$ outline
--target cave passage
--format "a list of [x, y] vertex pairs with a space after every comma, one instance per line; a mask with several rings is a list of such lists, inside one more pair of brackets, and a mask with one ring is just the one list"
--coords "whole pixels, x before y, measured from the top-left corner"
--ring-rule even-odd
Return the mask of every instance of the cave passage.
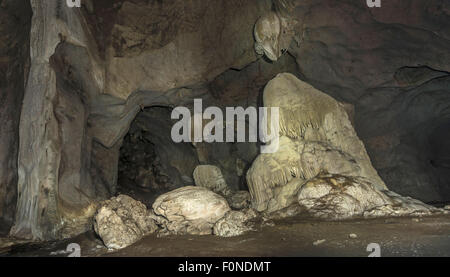
[[118, 193], [128, 194], [144, 203], [150, 207], [157, 196], [164, 193], [177, 188], [188, 185], [193, 185], [192, 172], [199, 163], [195, 149], [191, 143], [175, 143], [171, 138], [171, 133], [172, 121], [170, 117], [171, 113], [171, 109], [166, 107], [150, 107], [142, 110], [137, 116], [131, 125], [128, 133], [125, 137], [120, 152], [118, 172]]
[[249, 142], [229, 143], [214, 142], [210, 143], [175, 143], [171, 137], [171, 129], [175, 121], [171, 120], [171, 108], [158, 106], [143, 109], [132, 123], [120, 149], [120, 154], [118, 168], [117, 194], [127, 194], [141, 201], [150, 207], [156, 198], [163, 193], [185, 186], [194, 185], [193, 172], [198, 165], [214, 165], [220, 169], [229, 188], [236, 191], [241, 190], [248, 190], [245, 179], [245, 174], [251, 164], [258, 154], [258, 144]]

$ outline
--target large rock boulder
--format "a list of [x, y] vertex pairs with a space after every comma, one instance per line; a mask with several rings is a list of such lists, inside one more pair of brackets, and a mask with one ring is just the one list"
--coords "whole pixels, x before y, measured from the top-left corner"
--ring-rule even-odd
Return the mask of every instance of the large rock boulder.
[[120, 195], [109, 200], [104, 201], [95, 216], [94, 225], [94, 229], [107, 247], [111, 249], [120, 249], [129, 246], [143, 237], [148, 234], [155, 232], [158, 228], [154, 220], [155, 216], [150, 210], [147, 210], [146, 206], [140, 202], [135, 200], [128, 196], [124, 195]]
[[419, 215], [425, 215], [444, 211], [432, 207], [421, 202], [407, 197], [403, 197], [390, 191], [381, 191], [377, 189], [363, 178], [353, 177], [347, 177], [340, 175], [322, 174], [308, 182], [301, 188], [297, 198], [300, 205], [307, 209], [309, 213], [315, 217], [327, 219], [345, 219], [353, 217], [371, 217], [394, 216]]
[[259, 211], [275, 211], [286, 207], [295, 202], [295, 196], [302, 184], [313, 178], [322, 171], [349, 176], [357, 176], [366, 177], [377, 189], [386, 189], [386, 186], [372, 166], [363, 144], [357, 136], [343, 106], [331, 97], [298, 79], [293, 74], [285, 73], [279, 75], [268, 83], [264, 91], [264, 107], [279, 107], [279, 148], [277, 152], [260, 154], [247, 173], [247, 180], [253, 199], [252, 206]]
[[221, 169], [215, 166], [211, 165], [200, 165], [195, 168], [193, 175], [195, 182], [196, 186], [203, 187], [207, 188], [225, 197], [227, 201], [231, 208], [238, 210], [248, 208], [250, 204], [250, 200], [251, 196], [249, 192], [241, 190], [239, 191], [232, 190], [227, 184], [222, 174]]
[[215, 192], [224, 196], [230, 195], [231, 191], [226, 182], [223, 176], [221, 171], [218, 167], [211, 165], [199, 165], [194, 169], [193, 175], [196, 186], [203, 187], [207, 188]]
[[164, 194], [157, 198], [153, 205], [154, 212], [161, 217], [159, 222], [168, 233], [175, 234], [185, 234], [204, 235], [211, 234], [214, 224], [228, 212], [230, 208], [225, 198], [217, 194], [206, 188], [201, 187], [187, 186], [172, 191]]

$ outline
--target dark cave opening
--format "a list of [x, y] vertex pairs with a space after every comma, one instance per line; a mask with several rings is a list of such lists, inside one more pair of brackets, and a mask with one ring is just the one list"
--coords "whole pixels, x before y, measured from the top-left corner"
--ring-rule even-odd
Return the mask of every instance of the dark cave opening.
[[131, 124], [128, 132], [124, 138], [120, 151], [118, 167], [118, 177], [116, 194], [126, 194], [142, 202], [150, 207], [156, 198], [162, 194], [184, 186], [196, 186], [193, 176], [194, 169], [199, 165], [212, 165], [219, 168], [229, 188], [233, 191], [249, 191], [244, 176], [259, 152], [258, 143], [242, 142], [215, 142], [211, 143], [203, 142], [193, 144], [189, 142], [175, 143], [171, 137], [171, 130], [175, 120], [171, 119], [172, 108], [159, 106], [142, 109]]
[[188, 185], [193, 185], [192, 172], [199, 163], [195, 149], [191, 143], [175, 143], [171, 138], [171, 128], [173, 124], [170, 117], [171, 113], [171, 109], [167, 107], [158, 107], [145, 108], [141, 111], [131, 125], [129, 131], [124, 139], [120, 152], [118, 171], [118, 193], [127, 194], [150, 206], [159, 195], [177, 188]]
[[446, 122], [439, 125], [434, 129], [430, 135], [428, 140], [430, 152], [430, 163], [432, 167], [433, 172], [436, 177], [436, 181], [439, 187], [440, 194], [444, 203], [450, 202], [450, 122]]

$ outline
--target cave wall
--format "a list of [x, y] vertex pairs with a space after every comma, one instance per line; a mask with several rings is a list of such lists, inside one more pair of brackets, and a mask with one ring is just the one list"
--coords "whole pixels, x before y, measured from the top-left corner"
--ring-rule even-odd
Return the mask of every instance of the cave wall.
[[450, 71], [448, 41], [450, 37], [449, 22], [449, 2], [444, 0], [434, 0], [430, 1], [412, 0], [385, 1], [381, 8], [368, 8], [365, 1], [337, 0], [310, 0], [302, 1], [292, 0], [295, 4], [295, 8], [291, 13], [297, 21], [295, 31], [298, 43], [292, 43], [289, 52], [295, 56], [305, 80], [340, 100], [355, 102], [372, 88], [398, 86], [397, 82], [393, 77], [397, 70], [406, 66], [416, 66], [425, 65], [436, 70]]
[[[72, 236], [83, 231], [90, 226], [88, 221], [98, 200], [111, 196], [116, 189], [119, 148], [131, 122], [142, 107], [158, 105], [173, 106], [187, 104], [195, 97], [207, 93], [205, 86], [207, 80], [212, 79], [230, 67], [240, 68], [257, 58], [253, 51], [253, 39], [251, 33], [253, 22], [271, 7], [270, 1], [217, 1], [215, 7], [225, 7], [219, 11], [203, 1], [171, 1], [167, 3], [136, 1], [121, 3], [103, 2], [86, 2], [94, 5], [80, 9], [70, 8], [55, 0], [43, 2], [32, 0], [33, 16], [31, 32], [31, 67], [23, 104], [20, 127], [19, 168], [17, 212], [11, 235], [19, 237], [39, 239], [51, 239]], [[154, 18], [167, 22], [167, 17], [161, 19], [161, 15], [172, 9], [174, 4], [178, 13], [172, 14], [175, 30], [170, 39], [157, 47], [151, 44], [136, 52], [134, 47], [117, 46], [115, 36], [120, 35], [120, 42], [136, 35], [133, 31], [141, 22], [134, 20], [138, 11], [158, 11]], [[89, 14], [98, 8], [100, 20], [102, 10], [105, 6], [107, 16], [113, 16], [110, 22], [118, 22], [114, 26], [122, 30], [110, 29], [111, 33], [99, 34], [96, 28], [99, 22], [92, 22]], [[179, 78], [184, 75], [189, 76], [186, 80], [176, 81], [172, 80], [154, 81], [163, 78]], [[189, 11], [203, 11], [208, 16], [197, 15], [191, 20]], [[103, 36], [108, 45], [97, 45], [97, 36]], [[243, 26], [247, 27], [249, 32], [241, 32]], [[192, 64], [196, 59], [203, 64]], [[155, 5], [163, 5], [158, 9], [153, 9]], [[217, 21], [218, 14], [225, 17]], [[144, 67], [140, 61], [147, 61]], [[180, 12], [183, 20], [179, 23]]]
[[[337, 99], [354, 105], [356, 114], [355, 123], [358, 134], [364, 142], [376, 168], [389, 188], [399, 193], [430, 202], [449, 201], [449, 196], [443, 196], [443, 191], [448, 189], [448, 183], [444, 181], [436, 181], [440, 178], [430, 166], [428, 147], [424, 146], [425, 142], [432, 134], [433, 128], [437, 128], [443, 121], [448, 122], [450, 104], [448, 98], [449, 87], [446, 80], [450, 67], [449, 39], [450, 35], [450, 2], [443, 0], [422, 1], [418, 0], [406, 0], [384, 1], [381, 8], [368, 8], [365, 1], [301, 0], [276, 0], [280, 13], [290, 18], [295, 34], [288, 50], [296, 59], [302, 79]], [[441, 140], [449, 140], [444, 135]], [[425, 126], [431, 124], [430, 129]]]
[[[93, 205], [88, 201], [82, 202], [77, 200], [88, 197], [82, 186], [88, 186], [80, 165], [86, 161], [81, 153], [85, 149], [83, 129], [87, 117], [81, 97], [77, 93], [84, 89], [84, 94], [89, 95], [89, 88], [95, 87], [98, 91], [102, 84], [101, 70], [96, 70], [95, 48], [88, 47], [90, 39], [82, 16], [79, 10], [71, 9], [57, 1], [37, 1], [31, 0], [33, 12], [30, 40], [30, 48], [31, 64], [23, 101], [19, 131], [18, 178], [18, 196], [15, 222], [9, 234], [19, 237], [38, 239], [49, 239], [62, 237], [80, 232], [86, 224], [85, 220], [94, 212]], [[66, 43], [86, 49], [88, 54], [90, 80], [84, 77], [84, 81], [93, 87], [79, 87], [61, 80], [65, 77], [71, 79], [71, 65], [62, 66], [52, 58], [59, 45]], [[73, 202], [80, 204], [71, 209]], [[70, 61], [76, 66], [75, 60]], [[68, 200], [72, 202], [65, 206]]]
[[0, 161], [0, 233], [7, 232], [9, 227], [12, 223], [14, 217], [17, 194], [17, 157], [19, 145], [19, 121], [26, 80], [29, 64], [29, 36], [31, 25], [31, 7], [28, 0], [5, 0], [0, 2], [0, 117]]

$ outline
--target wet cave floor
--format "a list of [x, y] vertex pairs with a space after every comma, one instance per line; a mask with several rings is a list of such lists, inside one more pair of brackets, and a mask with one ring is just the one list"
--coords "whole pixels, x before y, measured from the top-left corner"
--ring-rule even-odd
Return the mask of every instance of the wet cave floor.
[[237, 256], [244, 257], [285, 256], [366, 257], [371, 253], [366, 250], [369, 243], [376, 243], [380, 244], [381, 256], [450, 256], [450, 215], [439, 215], [441, 216], [417, 217], [386, 218], [332, 222], [318, 221], [296, 217], [275, 221], [275, 226], [264, 226], [257, 231], [248, 233], [242, 236], [230, 238], [224, 238], [212, 236], [168, 236], [159, 238], [155, 235], [148, 236], [128, 247], [118, 251], [108, 251], [93, 232], [87, 232], [75, 238], [56, 242], [38, 243], [26, 243], [0, 248], [0, 256], [49, 256], [54, 257], [69, 256], [65, 249], [69, 243], [78, 243], [81, 248], [81, 256], [94, 257], [164, 257], [168, 256], [189, 257]]

